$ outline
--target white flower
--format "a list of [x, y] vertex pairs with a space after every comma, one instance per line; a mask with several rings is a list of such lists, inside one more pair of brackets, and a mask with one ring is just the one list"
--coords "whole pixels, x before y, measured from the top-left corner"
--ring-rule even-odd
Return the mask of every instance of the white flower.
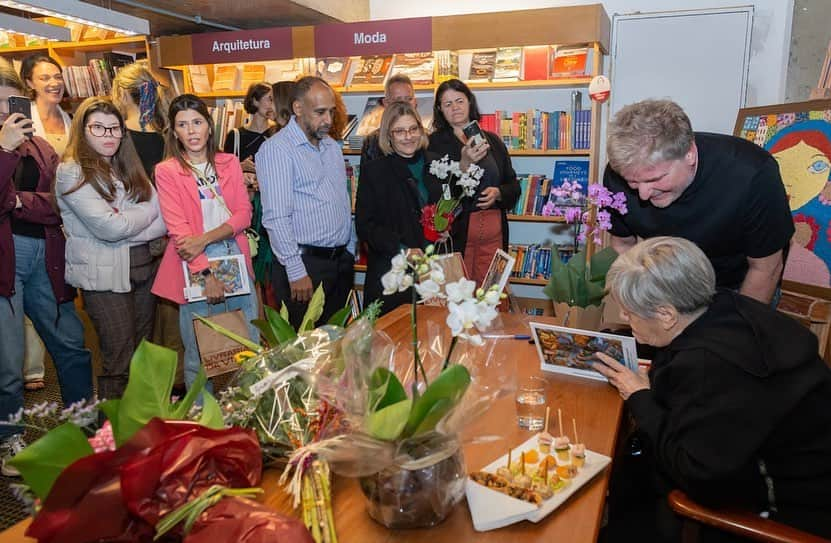
[[394, 293], [398, 291], [402, 278], [404, 274], [392, 270], [384, 274], [381, 279], [382, 285], [384, 287], [383, 292], [384, 295], [389, 295]]
[[457, 161], [450, 161], [448, 168], [449, 172], [455, 176], [457, 177], [461, 177], [462, 176], [462, 172], [460, 167], [460, 163]]
[[415, 286], [415, 288], [422, 300], [427, 301], [437, 297], [444, 297], [441, 293], [441, 288], [439, 284], [431, 279], [419, 282]]
[[407, 262], [406, 253], [402, 250], [399, 254], [392, 258], [391, 263], [391, 270], [397, 273], [401, 273], [405, 271], [407, 267]]
[[486, 293], [485, 292], [483, 301], [491, 306], [495, 306], [499, 304], [500, 300], [500, 293], [498, 289], [492, 286]]
[[398, 289], [400, 293], [413, 286], [413, 278], [411, 274], [407, 273], [402, 276]]
[[464, 278], [454, 283], [448, 283], [445, 288], [448, 300], [453, 303], [460, 303], [466, 300], [472, 300], [476, 286], [475, 282]]
[[477, 314], [475, 322], [475, 326], [480, 330], [486, 329], [497, 316], [498, 314], [494, 306], [484, 301], [481, 301], [476, 304]]
[[444, 284], [446, 279], [445, 276], [444, 271], [441, 266], [436, 263], [431, 264], [430, 280], [431, 280], [440, 285]]
[[460, 303], [450, 302], [448, 305], [449, 312], [446, 321], [451, 330], [452, 336], [458, 336], [473, 327], [478, 314], [475, 301], [468, 299]]
[[468, 168], [467, 173], [469, 175], [477, 180], [480, 180], [484, 173], [484, 169], [475, 164], [471, 164]]

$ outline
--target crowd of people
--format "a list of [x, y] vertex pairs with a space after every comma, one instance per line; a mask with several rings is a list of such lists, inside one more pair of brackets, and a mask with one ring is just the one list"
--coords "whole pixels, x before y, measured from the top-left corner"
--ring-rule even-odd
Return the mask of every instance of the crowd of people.
[[[138, 63], [119, 70], [110, 97], [86, 98], [70, 118], [61, 108], [65, 88], [60, 67], [49, 57], [37, 55], [24, 59], [19, 75], [6, 63], [0, 64], [0, 255], [0, 412], [3, 419], [22, 408], [24, 389], [42, 388], [44, 347], [53, 360], [65, 405], [93, 397], [92, 363], [74, 299], [79, 292], [100, 343], [102, 367], [95, 379], [99, 398], [117, 398], [124, 392], [133, 350], [146, 337], [182, 351], [186, 385], [193, 383], [201, 365], [192, 319], [219, 311], [240, 310], [250, 323], [265, 306], [287, 306], [290, 323], [297, 328], [316, 287], [326, 292], [321, 322], [343, 307], [353, 286], [356, 247], [360, 240], [366, 249], [365, 304], [381, 298], [384, 313], [411, 299], [409, 293], [384, 294], [381, 280], [396, 253], [428, 246], [422, 222], [424, 207], [459, 194], [430, 164], [446, 155], [465, 171], [475, 164], [481, 177], [472, 197], [463, 198], [442, 241], [462, 255], [468, 276], [480, 284], [497, 249], [508, 249], [508, 213], [521, 195], [507, 147], [496, 133], [467, 138], [464, 127], [481, 117], [474, 93], [459, 79], [442, 82], [435, 91], [432, 126], [424, 127], [411, 80], [396, 74], [386, 82], [380, 128], [365, 139], [353, 221], [341, 143], [347, 114], [342, 99], [324, 80], [310, 75], [293, 82], [252, 84], [242, 104], [249, 120], [218, 143], [207, 104], [194, 94], [171, 97], [146, 66]], [[744, 502], [816, 532], [829, 504], [829, 370], [818, 357], [814, 336], [773, 311], [793, 227], [777, 164], [767, 152], [736, 138], [693, 132], [686, 114], [673, 102], [649, 100], [623, 108], [609, 124], [606, 187], [626, 194], [629, 213], [612, 215], [612, 245], [622, 256], [609, 273], [609, 289], [639, 342], [657, 348], [650, 375], [634, 374], [608, 357], [596, 364], [627, 401], [663, 486], [647, 494], [663, 498], [666, 489], [677, 485], [706, 500]], [[254, 286], [248, 294], [230, 297], [208, 261], [221, 255], [241, 258]], [[20, 428], [0, 427], [3, 475], [16, 475], [5, 460], [23, 447]], [[189, 301], [184, 270], [203, 281], [205, 300]], [[9, 98], [26, 94], [32, 99], [31, 118], [9, 111]], [[625, 475], [613, 477], [611, 505], [619, 494]], [[612, 506], [610, 526], [621, 517], [621, 506]], [[798, 421], [812, 419], [812, 431]], [[252, 324], [249, 338], [260, 339]]]

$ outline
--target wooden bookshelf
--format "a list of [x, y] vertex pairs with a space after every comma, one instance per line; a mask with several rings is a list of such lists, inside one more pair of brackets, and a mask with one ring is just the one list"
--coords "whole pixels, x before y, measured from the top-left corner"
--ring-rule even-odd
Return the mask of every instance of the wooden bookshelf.
[[54, 50], [68, 51], [77, 50], [87, 52], [108, 52], [115, 48], [126, 46], [134, 46], [139, 49], [145, 49], [147, 42], [145, 36], [130, 36], [101, 40], [93, 40], [73, 42], [54, 42], [47, 47]]
[[525, 285], [542, 286], [546, 286], [550, 280], [546, 279], [518, 278], [511, 277], [509, 280], [510, 283], [515, 284]]
[[355, 264], [354, 267], [354, 271], [356, 272], [360, 272], [365, 273], [367, 269], [367, 265], [363, 264]]
[[508, 214], [506, 218], [510, 221], [519, 222], [544, 223], [565, 223], [565, 219], [562, 217], [532, 215], [518, 215]]
[[[508, 151], [511, 156], [524, 157], [554, 157], [558, 156], [571, 157], [586, 157], [590, 156], [590, 150], [531, 150], [513, 149]], [[342, 151], [344, 156], [356, 156], [360, 155], [360, 149], [343, 148]]]

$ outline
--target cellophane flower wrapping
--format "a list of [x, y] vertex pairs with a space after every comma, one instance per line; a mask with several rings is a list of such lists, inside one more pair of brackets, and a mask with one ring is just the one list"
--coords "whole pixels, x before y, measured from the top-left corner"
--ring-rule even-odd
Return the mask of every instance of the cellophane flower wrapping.
[[[377, 368], [384, 367], [396, 374], [406, 390], [411, 393], [415, 382], [412, 338], [393, 338], [365, 323], [359, 322], [350, 326], [342, 340], [343, 372], [339, 375], [317, 375], [314, 379], [316, 394], [343, 414], [350, 432], [325, 441], [318, 450], [318, 454], [326, 459], [336, 474], [361, 478], [361, 486], [369, 501], [369, 515], [386, 526], [395, 528], [429, 526], [441, 521], [464, 494], [465, 470], [460, 446], [466, 441], [487, 436], [465, 436], [461, 431], [488, 409], [496, 399], [515, 389], [515, 362], [495, 355], [496, 340], [486, 340], [479, 346], [463, 341], [456, 342], [449, 363], [463, 365], [470, 372], [470, 382], [460, 401], [437, 421], [433, 429], [404, 438], [389, 441], [373, 438], [367, 430], [370, 398], [370, 377]], [[419, 351], [427, 380], [431, 384], [439, 377], [452, 344], [444, 310], [425, 311], [430, 318], [418, 318]], [[423, 376], [419, 374], [417, 388], [420, 396], [425, 388]]]

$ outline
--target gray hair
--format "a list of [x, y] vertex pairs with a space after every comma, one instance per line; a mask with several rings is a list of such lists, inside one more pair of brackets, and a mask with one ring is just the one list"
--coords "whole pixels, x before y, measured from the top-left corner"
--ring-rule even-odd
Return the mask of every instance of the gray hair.
[[691, 241], [681, 238], [664, 236], [651, 238], [641, 242], [618, 257], [612, 265], [607, 275], [606, 282], [607, 291], [628, 311], [644, 318], [654, 317], [661, 306], [672, 306], [682, 314], [690, 314], [708, 306], [715, 295], [716, 282], [714, 270], [709, 260], [700, 248]]
[[405, 84], [412, 88], [414, 87], [410, 77], [403, 73], [395, 73], [388, 78], [385, 84], [385, 96], [389, 96], [392, 85], [397, 84]]
[[607, 155], [610, 167], [624, 177], [634, 166], [653, 166], [661, 162], [681, 159], [690, 149], [694, 140], [694, 135], [689, 118], [678, 104], [669, 100], [645, 100], [624, 107], [616, 113], [607, 128]]

